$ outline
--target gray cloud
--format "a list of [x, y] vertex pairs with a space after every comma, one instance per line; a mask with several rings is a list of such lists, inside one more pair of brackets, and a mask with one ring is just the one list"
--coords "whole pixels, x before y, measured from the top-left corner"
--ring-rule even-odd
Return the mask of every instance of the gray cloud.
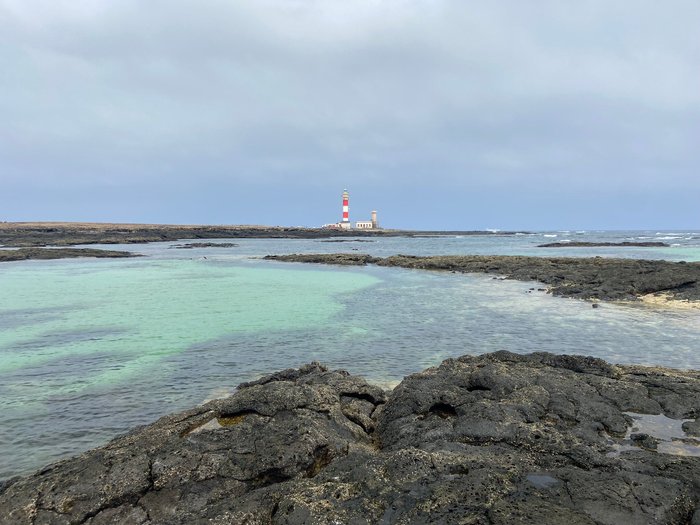
[[698, 139], [700, 132], [700, 40], [696, 27], [700, 9], [697, 1], [590, 1], [571, 4], [553, 0], [482, 2], [402, 0], [372, 1], [267, 0], [187, 2], [180, 0], [143, 2], [0, 0], [0, 177], [13, 183], [127, 185], [139, 180], [168, 181], [202, 178], [277, 183], [293, 178], [315, 185], [338, 181], [420, 184], [428, 177], [448, 187], [501, 185], [515, 182], [582, 187], [601, 183], [617, 190], [629, 184], [700, 189]]

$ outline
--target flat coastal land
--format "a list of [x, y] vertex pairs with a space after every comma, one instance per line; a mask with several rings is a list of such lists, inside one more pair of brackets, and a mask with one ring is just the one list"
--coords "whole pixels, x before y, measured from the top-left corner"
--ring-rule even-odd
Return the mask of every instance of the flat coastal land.
[[618, 366], [590, 357], [538, 353], [527, 355], [501, 352], [445, 360], [441, 365], [407, 377], [390, 392], [341, 370], [330, 370], [317, 363], [283, 371], [240, 385], [232, 396], [167, 416], [115, 439], [107, 445], [43, 468], [30, 476], [0, 481], [0, 525], [135, 523], [140, 525], [205, 523], [226, 524], [384, 524], [392, 523], [600, 525], [695, 524], [700, 522], [700, 372], [638, 366]]
[[0, 223], [0, 244], [9, 247], [54, 246], [64, 246], [90, 244], [124, 244], [173, 241], [184, 239], [216, 239], [271, 238], [308, 239], [338, 237], [393, 237], [397, 236], [414, 237], [460, 235], [512, 235], [525, 232], [457, 231], [419, 231], [384, 229], [370, 230], [344, 230], [338, 229], [243, 225], [168, 225], [146, 224], [80, 223], [51, 223], [37, 222], [11, 223]]
[[537, 281], [545, 284], [553, 295], [591, 300], [622, 301], [662, 298], [667, 301], [700, 305], [700, 262], [691, 263], [650, 260], [621, 259], [596, 257], [592, 258], [553, 258], [518, 256], [420, 256], [398, 255], [383, 258], [362, 254], [337, 253], [333, 254], [309, 254], [269, 255], [264, 259], [277, 261], [345, 265], [361, 265], [374, 264], [380, 266], [465, 273], [486, 273], [523, 281]]

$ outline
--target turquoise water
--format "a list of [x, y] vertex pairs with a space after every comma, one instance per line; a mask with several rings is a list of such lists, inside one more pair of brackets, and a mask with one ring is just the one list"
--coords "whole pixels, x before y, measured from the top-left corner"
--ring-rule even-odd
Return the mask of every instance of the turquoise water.
[[[397, 253], [543, 253], [533, 245], [541, 238], [381, 239], [374, 243], [327, 243], [287, 240], [241, 240], [238, 247], [223, 249], [172, 250], [169, 243], [125, 247], [148, 255], [139, 259], [36, 261], [5, 263], [0, 266], [0, 480], [100, 444], [136, 425], [150, 422], [159, 416], [231, 392], [239, 382], [276, 370], [318, 360], [389, 386], [409, 374], [453, 356], [493, 351], [583, 353], [622, 363], [658, 364], [686, 368], [700, 368], [700, 311], [680, 311], [613, 305], [592, 309], [588, 303], [552, 297], [537, 291], [534, 283], [493, 280], [490, 276], [444, 274], [388, 268], [337, 268], [278, 263], [252, 258], [271, 253], [353, 250], [386, 255]], [[700, 258], [700, 251], [690, 238], [682, 246], [650, 251], [656, 258]]]
[[78, 382], [62, 385], [59, 392], [83, 389], [89, 386], [123, 381], [132, 375], [145, 373], [170, 354], [180, 352], [197, 342], [232, 334], [245, 334], [281, 330], [303, 329], [326, 323], [344, 308], [334, 297], [373, 285], [376, 280], [367, 274], [242, 267], [192, 260], [108, 262], [84, 260], [67, 263], [37, 263], [17, 266], [0, 274], [0, 288], [6, 298], [0, 310], [4, 328], [0, 335], [0, 370], [7, 372], [31, 368], [48, 368], [65, 360], [93, 354], [98, 342], [100, 351], [114, 357], [103, 368]]

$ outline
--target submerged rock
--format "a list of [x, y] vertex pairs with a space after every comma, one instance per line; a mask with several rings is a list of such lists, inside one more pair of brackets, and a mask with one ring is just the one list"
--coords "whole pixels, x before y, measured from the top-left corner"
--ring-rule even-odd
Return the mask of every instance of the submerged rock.
[[181, 249], [207, 248], [228, 248], [237, 247], [239, 244], [231, 243], [225, 243], [203, 242], [199, 242], [197, 243], [189, 243], [177, 245], [170, 246], [170, 248]]
[[328, 243], [345, 243], [349, 242], [360, 243], [377, 242], [375, 240], [355, 239], [330, 239], [326, 240], [321, 240], [317, 242]]
[[229, 523], [266, 524], [332, 523], [613, 524], [666, 524], [697, 523], [700, 517], [700, 457], [668, 454], [634, 446], [619, 451], [635, 413], [664, 414], [673, 419], [694, 419], [700, 415], [700, 373], [634, 366], [615, 366], [594, 358], [545, 354], [520, 355], [502, 352], [447, 360], [437, 367], [406, 377], [390, 394], [342, 371], [330, 371], [318, 364], [281, 372], [241, 385], [234, 395], [163, 419], [119, 438], [103, 447], [48, 467], [28, 477], [0, 485], [0, 524], [134, 523], [139, 524]]

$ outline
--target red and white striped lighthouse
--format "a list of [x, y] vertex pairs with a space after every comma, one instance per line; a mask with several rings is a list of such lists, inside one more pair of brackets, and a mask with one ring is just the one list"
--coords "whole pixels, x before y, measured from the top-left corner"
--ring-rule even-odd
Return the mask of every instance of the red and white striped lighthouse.
[[344, 190], [342, 196], [343, 213], [342, 214], [342, 227], [346, 228], [350, 227], [349, 214], [349, 194], [347, 190]]

